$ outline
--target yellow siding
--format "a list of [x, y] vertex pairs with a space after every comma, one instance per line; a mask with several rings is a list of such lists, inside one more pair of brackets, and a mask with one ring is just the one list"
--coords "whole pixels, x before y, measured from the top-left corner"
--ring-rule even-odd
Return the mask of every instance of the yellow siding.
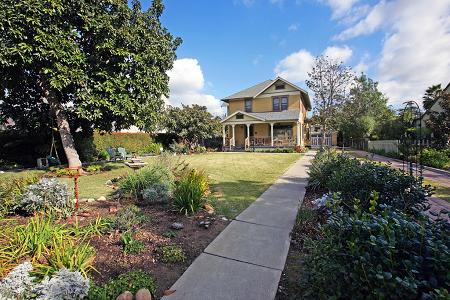
[[[256, 98], [252, 100], [252, 112], [268, 112], [272, 111], [272, 97], [266, 97], [264, 98]], [[300, 105], [303, 112], [305, 110], [304, 105], [301, 100], [301, 95], [288, 95], [288, 110], [300, 110]], [[228, 115], [230, 115], [237, 111], [245, 111], [245, 103], [244, 99], [238, 99], [229, 101], [228, 110]]]
[[237, 111], [244, 111], [245, 107], [244, 99], [240, 99], [236, 100], [232, 100], [229, 102], [228, 109], [228, 115], [230, 115]]
[[268, 124], [254, 124], [254, 136], [257, 137], [269, 137], [270, 135], [270, 125]]

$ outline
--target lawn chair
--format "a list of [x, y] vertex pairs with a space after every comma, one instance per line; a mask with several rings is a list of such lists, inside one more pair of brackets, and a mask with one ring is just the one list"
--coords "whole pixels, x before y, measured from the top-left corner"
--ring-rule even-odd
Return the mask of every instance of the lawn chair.
[[117, 152], [115, 148], [110, 147], [106, 150], [108, 153], [111, 161], [115, 161], [119, 159], [121, 159], [121, 155]]
[[120, 157], [124, 160], [130, 159], [132, 158], [132, 154], [127, 154], [126, 149], [122, 147], [118, 147], [120, 148], [117, 148], [117, 152], [118, 152]]

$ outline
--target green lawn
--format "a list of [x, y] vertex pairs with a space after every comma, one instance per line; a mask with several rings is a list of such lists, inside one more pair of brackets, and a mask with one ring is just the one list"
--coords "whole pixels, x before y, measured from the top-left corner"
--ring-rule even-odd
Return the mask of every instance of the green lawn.
[[[194, 167], [200, 169], [204, 170], [209, 177], [212, 191], [215, 199], [214, 204], [219, 214], [224, 214], [230, 217], [234, 217], [248, 206], [263, 192], [291, 165], [301, 156], [296, 153], [219, 153], [200, 154], [181, 157]], [[104, 184], [110, 179], [126, 174], [133, 171], [121, 164], [113, 164], [114, 169], [100, 174], [84, 176], [80, 177], [79, 182], [80, 198], [97, 198], [101, 196], [108, 196], [113, 190]], [[43, 174], [43, 171], [27, 171], [23, 172], [7, 172], [0, 175], [0, 180], [6, 179], [27, 174]], [[73, 180], [66, 178], [59, 178], [64, 181], [73, 189]], [[148, 163], [157, 158], [152, 157], [147, 159]]]

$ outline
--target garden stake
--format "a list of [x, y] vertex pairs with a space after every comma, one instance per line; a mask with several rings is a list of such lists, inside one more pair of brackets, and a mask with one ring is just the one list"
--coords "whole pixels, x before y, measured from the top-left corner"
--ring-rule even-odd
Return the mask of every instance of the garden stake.
[[72, 176], [74, 180], [74, 187], [75, 201], [76, 199], [75, 206], [75, 211], [78, 212], [79, 204], [79, 194], [78, 183], [78, 179], [81, 175], [81, 171], [80, 173], [81, 168], [79, 167], [75, 167], [77, 168], [67, 168], [70, 170], [76, 170], [77, 172], [73, 175]]

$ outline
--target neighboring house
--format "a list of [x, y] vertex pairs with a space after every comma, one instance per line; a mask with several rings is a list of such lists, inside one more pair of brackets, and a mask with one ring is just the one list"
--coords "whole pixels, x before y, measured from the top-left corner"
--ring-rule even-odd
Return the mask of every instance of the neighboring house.
[[223, 125], [223, 143], [226, 149], [246, 149], [250, 147], [283, 147], [304, 146], [306, 135], [304, 124], [307, 111], [311, 110], [311, 103], [307, 92], [299, 87], [278, 76], [275, 80], [268, 80], [248, 88], [222, 99], [227, 105], [227, 116], [221, 122]]
[[325, 136], [325, 140], [322, 144], [323, 135], [322, 128], [321, 130], [322, 126], [313, 124], [309, 125], [311, 126], [307, 126], [307, 137], [306, 144], [307, 146], [311, 146], [313, 148], [319, 147], [324, 146], [330, 147], [337, 146], [337, 132], [335, 131], [330, 131], [326, 132]]
[[[443, 112], [443, 109], [440, 104], [442, 100], [442, 98], [438, 98], [429, 109], [425, 111], [421, 118], [421, 125], [422, 127], [426, 127], [426, 121], [429, 120], [431, 111], [432, 112], [436, 112], [438, 113]], [[444, 90], [445, 91], [443, 92], [450, 93], [450, 83], [449, 83]]]

